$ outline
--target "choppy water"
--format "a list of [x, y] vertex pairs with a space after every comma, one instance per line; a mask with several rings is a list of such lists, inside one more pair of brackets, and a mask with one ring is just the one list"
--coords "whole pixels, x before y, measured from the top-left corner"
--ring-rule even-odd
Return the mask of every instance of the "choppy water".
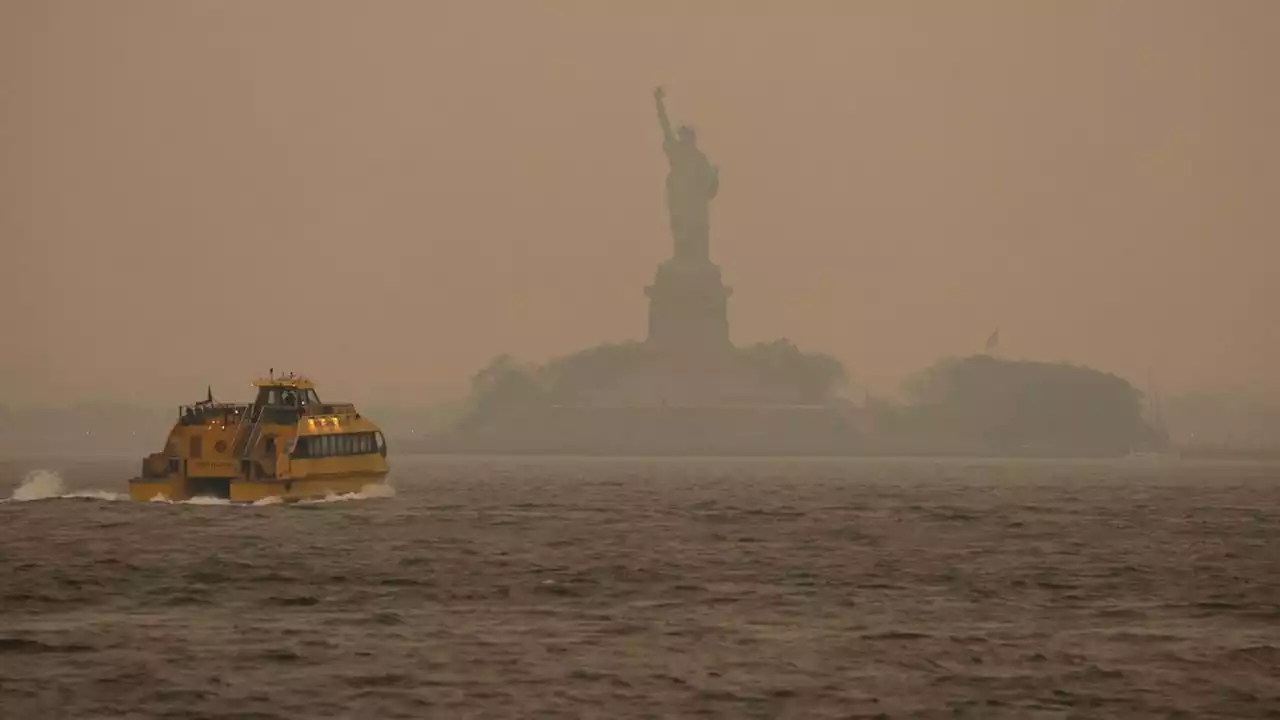
[[0, 526], [0, 718], [103, 718], [675, 717], [1277, 717], [1280, 712], [1280, 473], [1276, 466], [933, 461], [491, 460], [398, 457], [392, 497], [258, 507], [117, 502], [136, 459], [0, 463]]

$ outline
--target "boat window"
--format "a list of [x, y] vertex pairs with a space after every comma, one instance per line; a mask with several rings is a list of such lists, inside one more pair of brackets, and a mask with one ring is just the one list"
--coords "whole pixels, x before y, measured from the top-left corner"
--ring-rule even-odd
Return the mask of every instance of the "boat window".
[[273, 404], [272, 397], [273, 389], [267, 388], [260, 388], [252, 409], [251, 418], [256, 421], [263, 407]]
[[333, 457], [379, 453], [385, 454], [385, 442], [380, 433], [361, 432], [357, 433], [299, 437], [294, 450], [294, 458], [312, 458]]
[[384, 436], [381, 432], [375, 432], [376, 444], [379, 454], [385, 457], [387, 453], [387, 449]]

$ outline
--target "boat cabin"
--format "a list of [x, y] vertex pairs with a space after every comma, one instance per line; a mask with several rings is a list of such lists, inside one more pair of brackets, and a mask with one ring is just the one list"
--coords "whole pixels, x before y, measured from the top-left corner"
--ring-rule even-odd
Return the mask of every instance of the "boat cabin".
[[349, 403], [323, 403], [310, 380], [291, 375], [257, 381], [258, 394], [250, 410], [250, 421], [257, 423], [294, 426], [301, 418], [337, 414], [355, 414], [354, 406]]

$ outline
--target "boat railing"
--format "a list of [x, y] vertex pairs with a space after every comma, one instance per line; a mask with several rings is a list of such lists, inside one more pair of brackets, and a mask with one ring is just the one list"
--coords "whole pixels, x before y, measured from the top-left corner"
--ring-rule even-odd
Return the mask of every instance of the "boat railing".
[[183, 405], [178, 407], [179, 425], [202, 425], [220, 421], [224, 425], [238, 425], [247, 416], [250, 406], [242, 404], [224, 403], [199, 403], [192, 405]]
[[248, 428], [248, 433], [242, 432], [238, 433], [233, 450], [233, 457], [247, 457], [256, 442], [261, 430], [262, 420], [262, 416], [261, 415], [250, 425], [243, 425], [242, 428]]
[[337, 415], [351, 415], [356, 413], [355, 408], [353, 403], [321, 403], [319, 410], [320, 414]]

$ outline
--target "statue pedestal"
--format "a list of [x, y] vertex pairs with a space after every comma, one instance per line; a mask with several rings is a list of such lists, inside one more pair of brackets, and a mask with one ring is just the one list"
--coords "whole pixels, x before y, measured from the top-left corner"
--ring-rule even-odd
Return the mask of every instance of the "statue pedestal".
[[644, 290], [649, 301], [649, 326], [647, 343], [660, 352], [684, 356], [701, 356], [731, 349], [727, 312], [727, 301], [733, 290], [723, 284], [719, 267], [708, 261], [685, 263], [672, 259], [658, 266], [654, 282]]

